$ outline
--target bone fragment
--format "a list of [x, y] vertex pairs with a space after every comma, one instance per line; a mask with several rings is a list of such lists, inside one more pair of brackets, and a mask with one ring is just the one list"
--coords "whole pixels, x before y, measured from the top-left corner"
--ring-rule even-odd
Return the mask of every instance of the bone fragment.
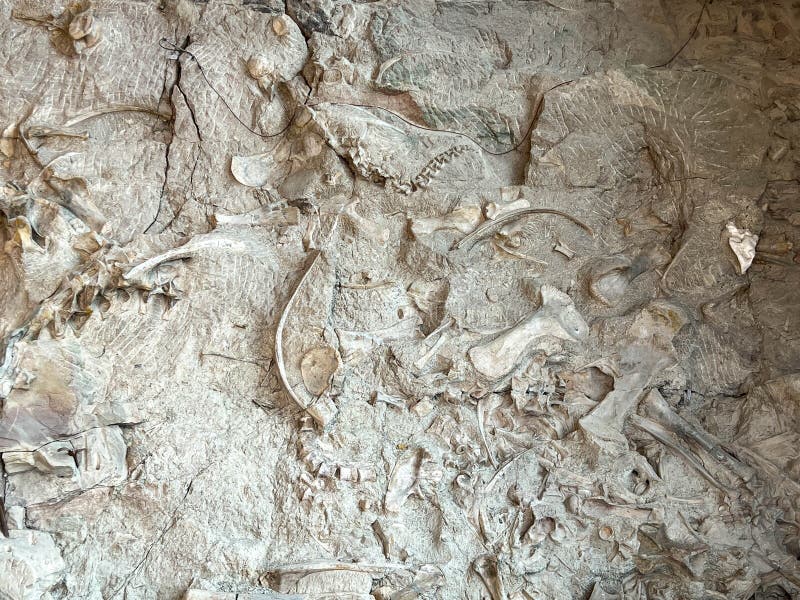
[[588, 327], [569, 296], [552, 286], [544, 285], [541, 291], [543, 306], [519, 323], [488, 342], [471, 348], [468, 354], [477, 371], [489, 379], [494, 380], [506, 375], [514, 369], [535, 339], [547, 336], [552, 336], [563, 340], [578, 341], [588, 333]]
[[411, 231], [416, 239], [431, 234], [439, 230], [456, 230], [463, 233], [468, 233], [474, 230], [482, 220], [482, 215], [480, 206], [474, 205], [459, 208], [441, 217], [416, 218], [411, 220]]

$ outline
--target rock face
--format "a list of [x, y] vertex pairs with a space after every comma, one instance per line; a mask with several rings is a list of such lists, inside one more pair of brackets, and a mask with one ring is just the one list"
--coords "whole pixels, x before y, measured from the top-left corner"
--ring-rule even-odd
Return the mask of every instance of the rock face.
[[236, 598], [371, 600], [712, 599], [754, 600], [800, 598], [800, 12], [793, 1], [548, 1], [112, 0], [7, 0], [0, 4], [0, 524], [0, 597], [14, 600]]

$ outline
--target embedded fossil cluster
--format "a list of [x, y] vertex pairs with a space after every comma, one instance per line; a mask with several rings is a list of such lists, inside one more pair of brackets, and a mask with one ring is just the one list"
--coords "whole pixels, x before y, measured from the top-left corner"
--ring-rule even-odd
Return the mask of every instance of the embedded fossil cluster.
[[792, 3], [735, 0], [656, 2], [378, 0], [92, 1], [10, 0], [0, 7], [7, 35], [0, 37], [0, 449], [0, 598], [27, 600], [300, 598], [349, 600], [788, 599], [800, 595], [800, 111], [800, 14]]

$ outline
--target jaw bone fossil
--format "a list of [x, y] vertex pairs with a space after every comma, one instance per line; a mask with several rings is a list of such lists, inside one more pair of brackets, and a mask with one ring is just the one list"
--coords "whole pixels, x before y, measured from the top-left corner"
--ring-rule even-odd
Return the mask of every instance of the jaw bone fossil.
[[549, 285], [544, 285], [541, 290], [542, 306], [522, 321], [489, 342], [471, 348], [468, 354], [477, 371], [488, 378], [497, 379], [506, 375], [513, 370], [533, 340], [545, 336], [553, 336], [565, 340], [578, 341], [588, 333], [588, 326], [575, 307], [573, 302], [568, 295]]

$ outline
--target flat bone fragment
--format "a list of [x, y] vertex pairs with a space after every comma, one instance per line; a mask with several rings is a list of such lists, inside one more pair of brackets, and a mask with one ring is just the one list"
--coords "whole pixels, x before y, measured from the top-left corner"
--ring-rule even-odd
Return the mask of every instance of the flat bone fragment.
[[397, 461], [391, 474], [384, 500], [384, 507], [386, 511], [395, 513], [399, 511], [411, 495], [420, 493], [419, 486], [423, 462], [430, 456], [423, 448], [417, 448], [404, 458]]
[[478, 372], [490, 380], [496, 380], [508, 374], [514, 369], [536, 339], [548, 336], [570, 341], [578, 341], [584, 338], [588, 332], [588, 327], [569, 296], [552, 286], [546, 285], [541, 288], [542, 306], [516, 325], [502, 333], [491, 341], [472, 347], [467, 354]]
[[257, 155], [253, 156], [233, 156], [231, 159], [231, 173], [238, 182], [243, 185], [249, 187], [259, 188], [269, 183], [274, 165], [271, 157], [263, 155]]
[[301, 373], [304, 384], [309, 393], [315, 396], [320, 396], [329, 389], [332, 380], [340, 365], [340, 361], [337, 350], [330, 346], [322, 346], [310, 350], [303, 356], [300, 366]]
[[738, 229], [734, 223], [730, 222], [725, 225], [728, 233], [728, 244], [733, 251], [737, 258], [741, 274], [744, 274], [751, 266], [756, 253], [756, 248], [759, 237], [748, 230], [750, 229]]

